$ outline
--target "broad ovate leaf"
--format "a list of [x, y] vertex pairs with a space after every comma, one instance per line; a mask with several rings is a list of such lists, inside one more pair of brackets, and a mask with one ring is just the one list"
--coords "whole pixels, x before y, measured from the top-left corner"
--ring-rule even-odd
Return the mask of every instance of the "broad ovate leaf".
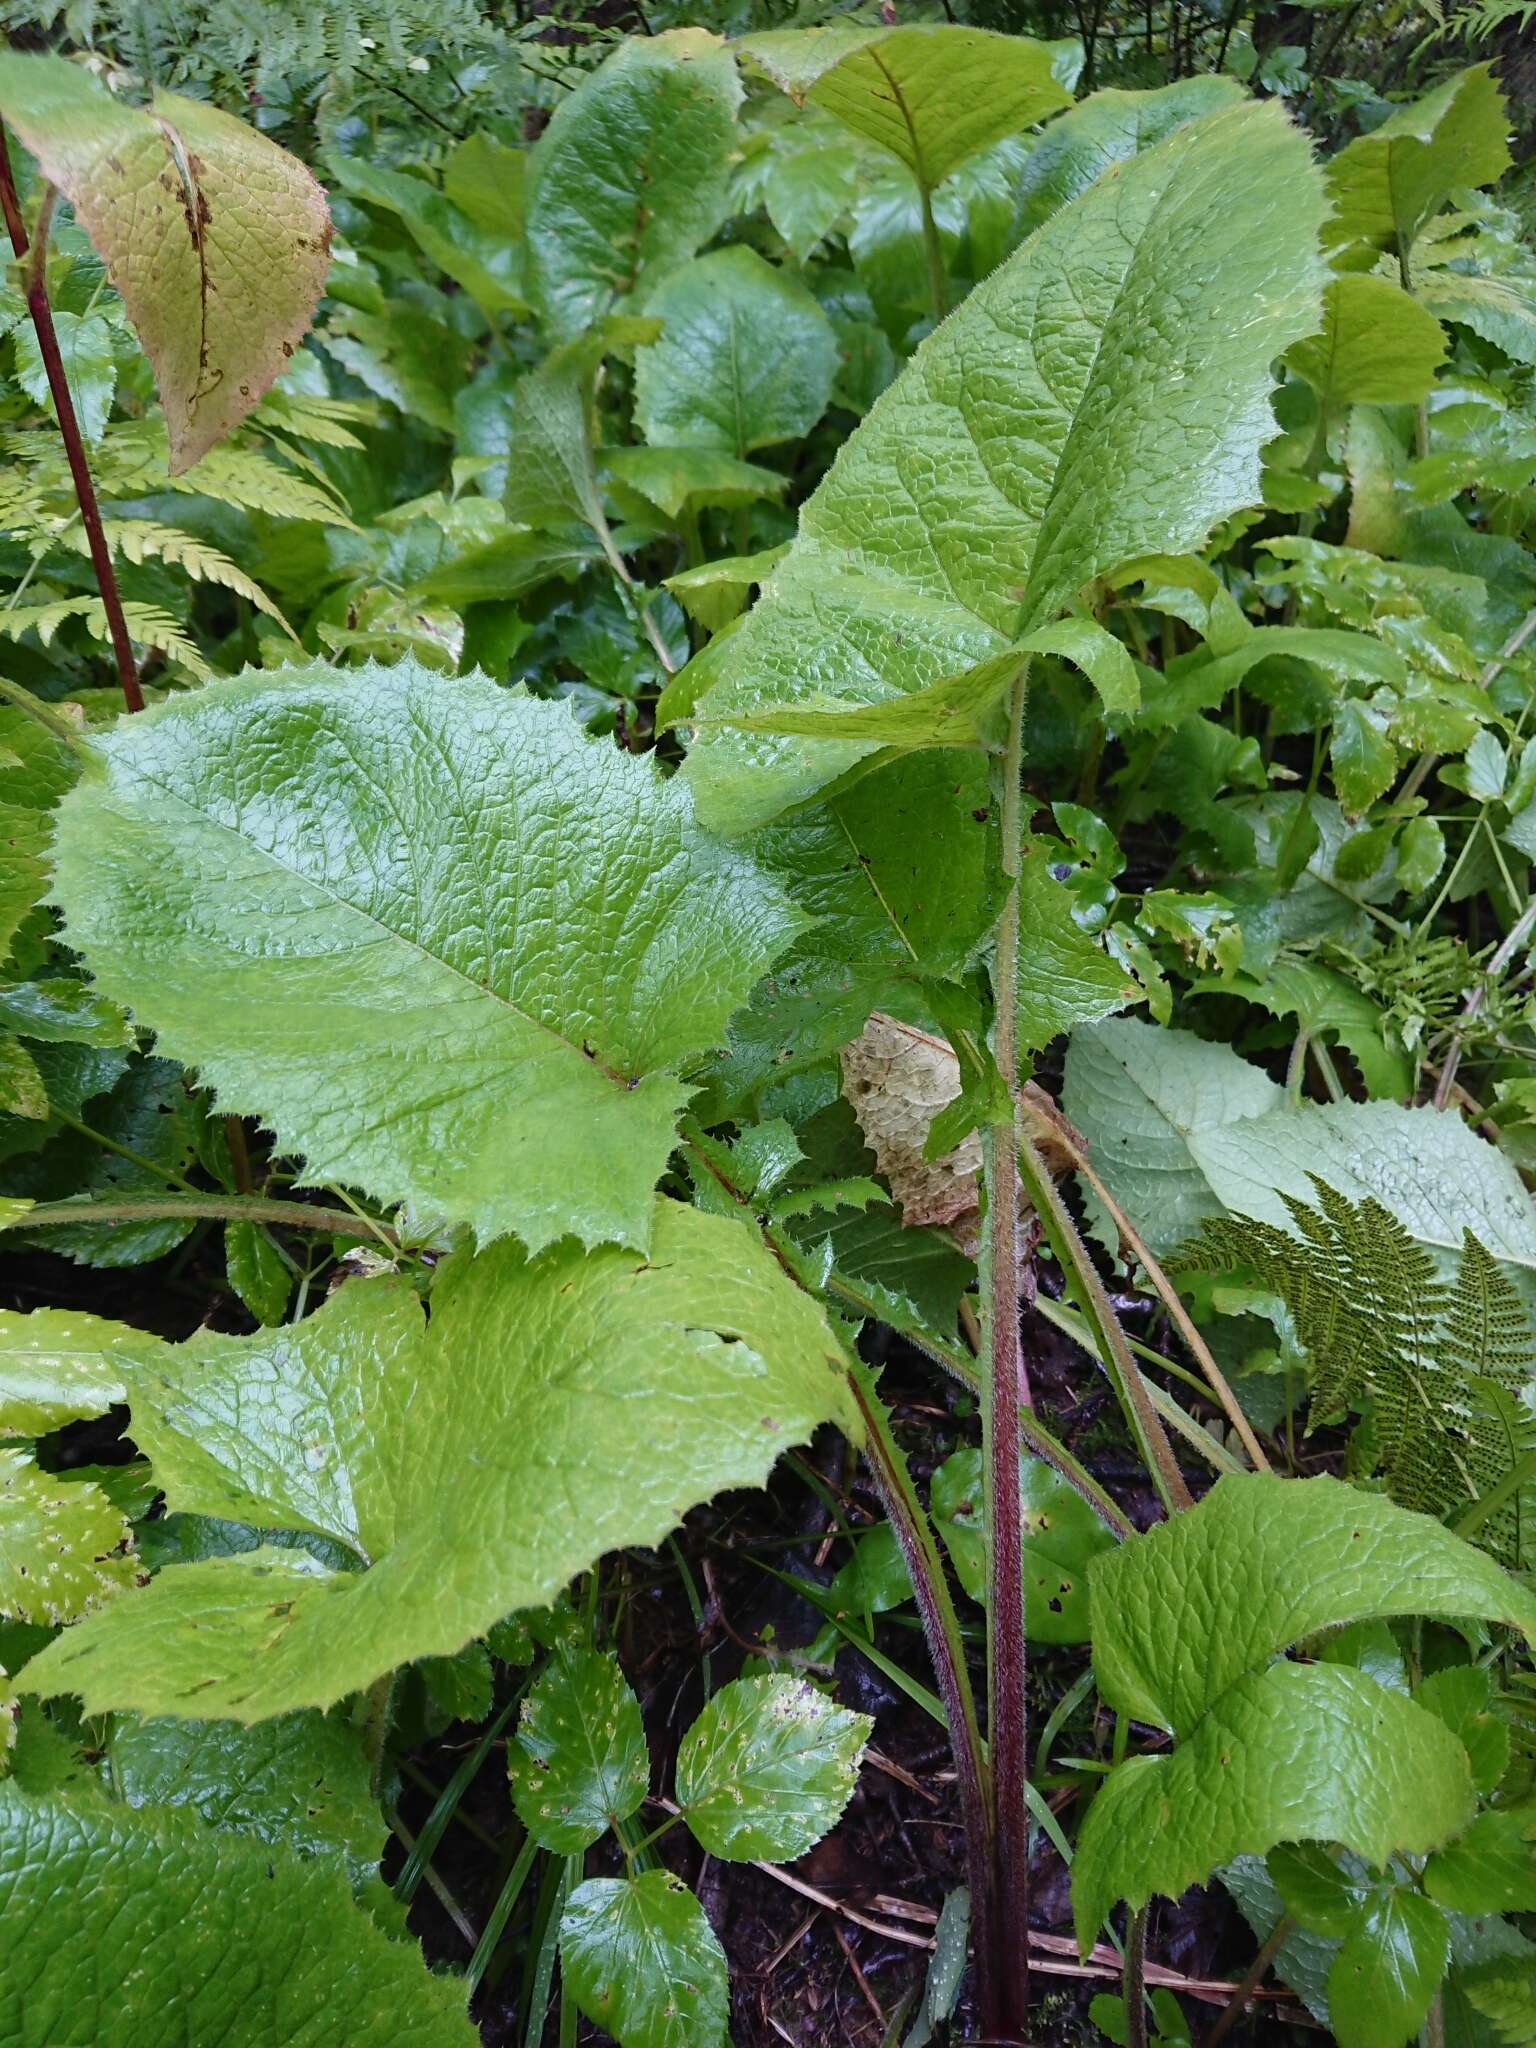
[[593, 1845], [613, 1825], [630, 1817], [644, 1801], [649, 1785], [649, 1759], [639, 1703], [613, 1655], [563, 1641], [555, 1646], [548, 1664], [524, 1700], [515, 1739], [507, 1746], [507, 1762], [513, 1800], [522, 1824], [542, 1847], [563, 1854], [576, 1854]]
[[952, 24], [917, 24], [874, 31], [834, 27], [795, 31], [772, 31], [744, 38], [738, 47], [743, 57], [801, 104], [810, 100], [855, 133], [899, 158], [924, 190], [929, 192], [969, 157], [1071, 103], [1071, 94], [1057, 74], [1057, 53], [1040, 41]]
[[1324, 295], [1322, 331], [1292, 347], [1287, 364], [1310, 382], [1326, 405], [1417, 403], [1427, 396], [1448, 347], [1440, 321], [1393, 281], [1375, 274], [1344, 273], [1331, 281]]
[[684, 28], [627, 40], [560, 105], [529, 157], [525, 193], [526, 290], [553, 343], [578, 338], [597, 319], [689, 258], [719, 228], [728, 207], [727, 172], [741, 90], [733, 61], [720, 38], [701, 28]]
[[1216, 74], [1182, 79], [1156, 90], [1132, 91], [1110, 88], [1093, 93], [1050, 124], [1029, 154], [1019, 178], [1016, 232], [1022, 238], [1096, 181], [1109, 167], [1150, 147], [1190, 121], [1235, 104], [1245, 96], [1236, 80]]
[[334, 1857], [307, 1857], [240, 1832], [212, 1831], [193, 1813], [124, 1807], [82, 1789], [77, 1798], [32, 1796], [0, 1783], [0, 1908], [7, 1930], [5, 1973], [0, 1981], [0, 2038], [19, 2043], [87, 2040], [117, 2048], [162, 2048], [170, 2014], [183, 2041], [248, 2048], [476, 2048], [459, 1981], [429, 1973], [415, 1944], [390, 1940], [371, 1916], [354, 1905], [345, 1872]]
[[304, 1706], [326, 1707], [409, 1659], [454, 1653], [510, 1612], [542, 1605], [609, 1549], [657, 1544], [691, 1507], [725, 1488], [761, 1484], [779, 1452], [827, 1421], [859, 1433], [839, 1350], [821, 1315], [741, 1222], [658, 1200], [648, 1259], [610, 1246], [585, 1255], [568, 1239], [530, 1260], [512, 1241], [447, 1262], [434, 1287], [430, 1326], [412, 1289], [392, 1276], [350, 1282], [305, 1322], [243, 1338], [205, 1336], [176, 1348], [146, 1338], [143, 1363], [129, 1379], [130, 1426], [172, 1508], [328, 1536], [352, 1553], [359, 1569], [327, 1569], [301, 1550], [272, 1548], [167, 1567], [131, 1598], [71, 1629], [26, 1668], [34, 1692], [78, 1692], [99, 1708], [250, 1722]]
[[1330, 2020], [1339, 2048], [1401, 2048], [1417, 2035], [1445, 1973], [1450, 1954], [1450, 1931], [1445, 1916], [1431, 1900], [1405, 1886], [1394, 1886], [1369, 1898], [1362, 1911], [1359, 1924], [1347, 1933], [1327, 1976]]
[[727, 2038], [728, 1984], [726, 1957], [696, 1896], [672, 1872], [657, 1868], [630, 1878], [595, 1878], [582, 1883], [571, 1894], [560, 1923], [559, 1940], [563, 1984], [582, 2012], [624, 2048], [698, 2048]]
[[[1138, 555], [1198, 549], [1215, 522], [1260, 497], [1259, 452], [1273, 433], [1271, 359], [1316, 327], [1321, 278], [1316, 246], [1322, 193], [1304, 141], [1273, 103], [1209, 114], [1121, 165], [1051, 219], [930, 336], [850, 440], [802, 514], [797, 538], [743, 624], [699, 655], [663, 702], [664, 716], [684, 705], [713, 720], [810, 703], [854, 708], [913, 693], [999, 657], [1061, 614], [1089, 580]], [[742, 831], [816, 792], [880, 743], [732, 733], [711, 725], [698, 736], [685, 769], [706, 822]]]
[[477, 675], [449, 681], [408, 661], [396, 667], [249, 674], [151, 710], [98, 741], [98, 766], [60, 813], [56, 886], [73, 943], [107, 992], [156, 1033], [162, 1050], [196, 1066], [228, 1111], [260, 1117], [318, 1181], [345, 1180], [379, 1199], [470, 1222], [482, 1242], [514, 1231], [534, 1250], [564, 1235], [642, 1245], [686, 1086], [679, 1071], [723, 1037], [726, 1019], [801, 922], [780, 892], [746, 856], [713, 842], [696, 827], [686, 791], [648, 762], [583, 736], [566, 707], [501, 691]]
[[646, 313], [663, 322], [659, 340], [638, 352], [635, 376], [636, 421], [651, 445], [718, 449], [741, 459], [757, 448], [804, 437], [826, 411], [838, 365], [838, 341], [830, 322], [807, 288], [791, 273], [775, 269], [743, 244], [702, 255], [666, 279], [646, 302]]
[[1536, 1642], [1536, 1598], [1492, 1560], [1433, 1520], [1326, 1476], [1301, 1482], [1256, 1473], [1224, 1476], [1196, 1508], [1101, 1557], [1092, 1571], [1094, 1666], [1101, 1693], [1111, 1706], [1180, 1737], [1188, 1735], [1232, 1683], [1306, 1637], [1347, 1622], [1408, 1614], [1452, 1619], [1470, 1616], [1515, 1627]]
[[1074, 1917], [1085, 1950], [1109, 1907], [1121, 1897], [1139, 1906], [1156, 1891], [1174, 1897], [1238, 1855], [1262, 1855], [1282, 1842], [1339, 1842], [1379, 1866], [1396, 1852], [1425, 1855], [1459, 1834], [1473, 1815], [1475, 1799], [1467, 1750], [1442, 1719], [1364, 1674], [1333, 1663], [1291, 1663], [1281, 1653], [1342, 1624], [1406, 1614], [1497, 1622], [1536, 1640], [1536, 1598], [1497, 1564], [1433, 1520], [1329, 1477], [1303, 1481], [1252, 1473], [1224, 1476], [1198, 1506], [1096, 1560], [1090, 1573], [1095, 1676], [1106, 1705], [1174, 1736], [1172, 1754], [1134, 1759], [1111, 1773], [1084, 1822], [1073, 1872]]
[[1406, 255], [1419, 231], [1455, 190], [1492, 184], [1510, 166], [1507, 113], [1490, 65], [1483, 62], [1458, 73], [1424, 97], [1397, 112], [1332, 157], [1326, 170], [1331, 212], [1323, 234], [1329, 248], [1383, 250]]
[[683, 1739], [677, 1762], [677, 1797], [689, 1827], [709, 1854], [729, 1860], [791, 1860], [807, 1852], [838, 1822], [856, 1786], [860, 1761], [873, 1724], [870, 1716], [841, 1708], [802, 1679], [779, 1675], [734, 1681], [715, 1693]]
[[146, 110], [115, 98], [87, 71], [59, 56], [0, 53], [0, 111], [64, 195], [104, 260], [153, 367], [166, 421], [173, 475], [188, 468], [246, 417], [279, 375], [309, 327], [329, 263], [330, 222], [323, 192], [305, 167], [266, 137], [204, 101], [158, 91]]
[[1154, 1895], [1176, 1898], [1240, 1855], [1261, 1854], [1284, 1840], [1338, 1842], [1378, 1865], [1394, 1853], [1423, 1854], [1460, 1830], [1474, 1803], [1464, 1751], [1440, 1721], [1362, 1674], [1335, 1665], [1282, 1663], [1243, 1675], [1170, 1755], [1133, 1758], [1110, 1773], [1081, 1828], [1072, 1874], [1073, 1911], [1079, 1944], [1085, 1953], [1111, 1907], [1121, 1899], [1138, 1908]]

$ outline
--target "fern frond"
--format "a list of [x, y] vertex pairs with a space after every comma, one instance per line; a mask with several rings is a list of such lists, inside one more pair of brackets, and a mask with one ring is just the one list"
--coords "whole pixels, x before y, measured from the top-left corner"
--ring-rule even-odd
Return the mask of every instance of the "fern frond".
[[[76, 596], [39, 605], [15, 607], [0, 612], [0, 635], [16, 640], [28, 631], [35, 631], [46, 648], [62, 626], [70, 618], [78, 618], [92, 637], [107, 647], [111, 643], [105, 608], [99, 596]], [[131, 638], [141, 646], [156, 649], [202, 682], [214, 673], [199, 649], [168, 614], [149, 604], [127, 601], [122, 608]]]
[[266, 395], [253, 417], [256, 423], [271, 433], [287, 434], [300, 441], [339, 449], [356, 449], [365, 445], [352, 429], [352, 424], [365, 424], [377, 413], [370, 401], [315, 396], [276, 389]]
[[[103, 530], [111, 549], [136, 565], [152, 558], [182, 569], [193, 581], [206, 581], [229, 589], [278, 622], [291, 638], [298, 638], [277, 605], [259, 585], [217, 548], [182, 530], [151, 521], [104, 519]], [[81, 554], [88, 554], [88, 543], [82, 531], [68, 534], [68, 544]]]
[[322, 524], [357, 531], [353, 521], [327, 486], [303, 479], [249, 448], [222, 443], [202, 458], [191, 470], [168, 480], [173, 489], [281, 518], [316, 521]]
[[[1496, 1386], [1517, 1400], [1536, 1370], [1536, 1342], [1522, 1301], [1484, 1245], [1467, 1235], [1454, 1288], [1446, 1286], [1431, 1255], [1375, 1200], [1352, 1201], [1314, 1178], [1318, 1207], [1286, 1198], [1295, 1234], [1254, 1219], [1226, 1217], [1208, 1220], [1176, 1265], [1251, 1270], [1288, 1308], [1311, 1365], [1311, 1412], [1315, 1421], [1345, 1407], [1370, 1411], [1373, 1461], [1402, 1505], [1440, 1516], [1489, 1496], [1511, 1469], [1508, 1425], [1476, 1390]], [[1511, 1515], [1503, 1513], [1484, 1540], [1503, 1553], [1511, 1544]]]

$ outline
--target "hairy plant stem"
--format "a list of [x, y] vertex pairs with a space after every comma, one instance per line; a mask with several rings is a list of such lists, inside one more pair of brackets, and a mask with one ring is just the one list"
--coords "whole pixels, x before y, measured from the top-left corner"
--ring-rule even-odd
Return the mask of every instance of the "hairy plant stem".
[[[55, 191], [48, 185], [43, 198], [25, 282], [26, 299], [74, 485], [127, 711], [142, 711], [144, 702], [130, 639], [81, 434], [60, 351], [46, 287], [46, 249]], [[28, 255], [30, 245], [21, 216], [4, 130], [0, 124], [0, 206], [17, 261]]]
[[935, 326], [944, 319], [947, 311], [947, 297], [942, 248], [933, 209], [931, 192], [924, 184], [920, 189], [921, 213], [924, 245], [928, 274], [930, 300]]
[[850, 1383], [867, 1428], [865, 1454], [898, 1541], [913, 1586], [949, 1730], [965, 1837], [978, 2001], [984, 2014], [999, 2008], [999, 1971], [1008, 1968], [1007, 1954], [999, 1954], [989, 1769], [979, 1728], [960, 1627], [931, 1523], [918, 1497], [905, 1458], [891, 1431], [890, 1413], [876, 1391], [873, 1373], [861, 1362], [849, 1358]]
[[996, 928], [994, 970], [994, 1053], [1004, 1086], [983, 1139], [988, 1258], [982, 1297], [987, 1305], [982, 1362], [983, 1465], [987, 1482], [989, 1748], [992, 1770], [995, 1887], [1003, 1974], [993, 2010], [983, 2009], [983, 2027], [998, 2040], [1024, 2042], [1028, 2005], [1028, 1806], [1027, 1656], [1024, 1623], [1019, 1409], [1032, 1406], [1024, 1369], [1020, 1335], [1019, 1148], [1023, 1140], [1018, 1101], [1017, 999], [1023, 726], [1028, 684], [1027, 664], [1012, 687], [1001, 772], [1001, 836], [1006, 895]]
[[[380, 1240], [393, 1248], [399, 1241], [388, 1225], [342, 1211], [282, 1199], [191, 1193], [114, 1200], [67, 1200], [36, 1205], [0, 1226], [31, 1230], [56, 1224], [136, 1222], [184, 1217], [230, 1221], [250, 1221], [321, 1230], [362, 1240]], [[104, 1144], [98, 1133], [86, 1133]]]
[[1145, 1988], [1146, 1907], [1130, 1911], [1128, 1918], [1122, 1978], [1127, 2048], [1148, 2048]]

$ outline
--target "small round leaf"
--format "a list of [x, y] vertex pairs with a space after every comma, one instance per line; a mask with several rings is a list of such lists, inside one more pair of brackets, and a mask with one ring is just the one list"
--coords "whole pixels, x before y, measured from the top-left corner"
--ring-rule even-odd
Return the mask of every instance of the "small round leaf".
[[723, 2039], [728, 2017], [728, 1976], [725, 1956], [696, 1896], [671, 1873], [657, 1868], [632, 1879], [593, 1879], [573, 1891], [560, 1923], [560, 1954], [563, 1979], [580, 2010], [625, 2048], [697, 2048]]
[[568, 1855], [581, 1852], [596, 1842], [610, 1825], [633, 1814], [645, 1798], [649, 1781], [649, 1761], [639, 1705], [613, 1655], [561, 1644], [524, 1702], [516, 1739], [507, 1750], [513, 1802], [526, 1829], [544, 1848]]
[[726, 1860], [793, 1859], [808, 1851], [839, 1819], [850, 1798], [872, 1722], [868, 1716], [840, 1708], [802, 1680], [779, 1676], [735, 1681], [715, 1694], [682, 1741], [677, 1766], [678, 1797], [692, 1832], [709, 1853]]

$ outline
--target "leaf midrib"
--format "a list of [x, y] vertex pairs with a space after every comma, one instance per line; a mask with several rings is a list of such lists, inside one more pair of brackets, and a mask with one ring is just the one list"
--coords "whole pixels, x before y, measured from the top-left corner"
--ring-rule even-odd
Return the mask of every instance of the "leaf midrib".
[[[267, 862], [273, 869], [309, 887], [368, 926], [416, 952], [423, 959], [509, 1011], [522, 1022], [532, 1025], [569, 1050], [583, 1065], [599, 1073], [616, 1087], [627, 1091], [634, 1077], [612, 1068], [581, 1047], [554, 1026], [446, 960], [406, 933], [401, 932], [342, 895], [331, 885], [282, 860], [229, 823], [214, 816], [146, 770], [135, 766], [129, 770], [137, 779], [214, 830], [226, 834]], [[334, 736], [335, 728], [323, 728]]]

